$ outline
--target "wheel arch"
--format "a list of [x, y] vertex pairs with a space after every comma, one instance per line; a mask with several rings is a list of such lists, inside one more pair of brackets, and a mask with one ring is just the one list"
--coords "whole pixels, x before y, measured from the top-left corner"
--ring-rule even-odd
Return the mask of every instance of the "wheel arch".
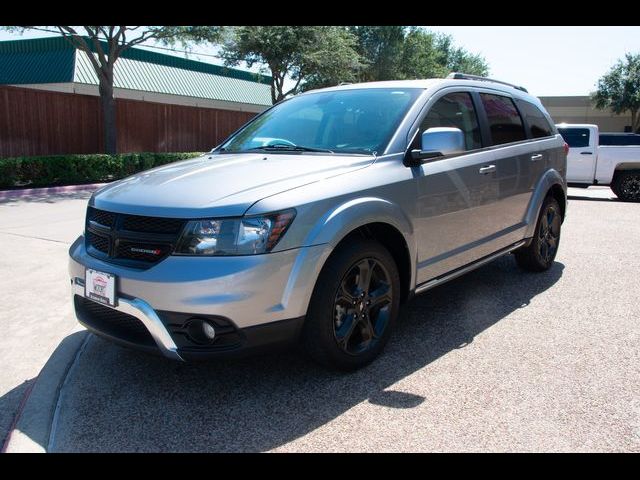
[[558, 202], [561, 208], [562, 220], [566, 217], [567, 209], [567, 198], [565, 182], [563, 178], [558, 171], [551, 169], [545, 172], [539, 180], [534, 189], [525, 217], [525, 223], [527, 224], [526, 237], [528, 238], [533, 236], [538, 216], [544, 200], [548, 195], [552, 195]]
[[625, 172], [629, 170], [636, 170], [640, 171], [640, 161], [632, 161], [630, 162], [623, 162], [616, 165], [614, 171], [614, 175], [619, 172]]
[[[306, 240], [306, 244], [329, 243], [332, 248], [332, 253], [342, 245], [354, 238], [366, 238], [378, 241], [390, 252], [396, 262], [401, 277], [402, 299], [407, 299], [415, 282], [416, 270], [416, 247], [413, 226], [405, 212], [397, 205], [385, 199], [373, 197], [366, 197], [347, 201], [328, 212], [316, 225], [310, 232]], [[329, 257], [322, 262], [324, 267]]]

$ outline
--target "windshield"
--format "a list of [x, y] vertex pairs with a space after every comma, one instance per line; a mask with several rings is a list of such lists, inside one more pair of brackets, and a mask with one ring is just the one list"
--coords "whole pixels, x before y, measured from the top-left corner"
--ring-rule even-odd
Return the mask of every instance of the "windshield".
[[278, 105], [261, 115], [222, 145], [219, 151], [230, 152], [254, 151], [259, 149], [298, 152], [310, 151], [369, 154], [382, 152], [391, 138], [399, 123], [422, 90], [414, 89], [369, 88], [312, 93], [295, 97]]

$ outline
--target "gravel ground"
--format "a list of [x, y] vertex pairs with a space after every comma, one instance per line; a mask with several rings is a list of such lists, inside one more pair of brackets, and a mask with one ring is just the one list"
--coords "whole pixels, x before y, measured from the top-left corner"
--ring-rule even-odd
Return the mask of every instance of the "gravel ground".
[[343, 452], [350, 451], [640, 451], [640, 328], [637, 321], [640, 258], [634, 254], [640, 245], [640, 205], [611, 201], [609, 189], [571, 190], [573, 196], [556, 265], [544, 274], [521, 273], [509, 256], [418, 297], [409, 304], [383, 357], [365, 369], [348, 375], [329, 373], [290, 352], [239, 361], [184, 365], [122, 349], [96, 338], [91, 339], [64, 394], [53, 450], [62, 451], [284, 451]]
[[[414, 299], [405, 310], [384, 355], [366, 369], [350, 374], [333, 374], [290, 352], [236, 361], [181, 364], [123, 349], [92, 336], [63, 390], [53, 444], [53, 451], [283, 451], [340, 452], [363, 451], [640, 451], [640, 362], [639, 289], [640, 205], [611, 201], [611, 191], [603, 188], [569, 189], [572, 196], [556, 265], [543, 275], [520, 272], [508, 256]], [[26, 318], [35, 318], [47, 307], [56, 330], [48, 333], [50, 341], [64, 337], [73, 322], [65, 301], [57, 301], [53, 291], [48, 306], [34, 297], [22, 307]], [[33, 366], [55, 348], [55, 341], [19, 358]], [[0, 373], [1, 387], [19, 386], [20, 375]], [[59, 251], [51, 250], [49, 269], [62, 269]], [[20, 289], [8, 285], [17, 297], [32, 295], [25, 278]], [[70, 208], [66, 200], [51, 206], [51, 218], [57, 218], [59, 208]], [[27, 259], [2, 259], [18, 266]], [[2, 360], [7, 355], [1, 343]], [[23, 274], [14, 266], [15, 275]]]

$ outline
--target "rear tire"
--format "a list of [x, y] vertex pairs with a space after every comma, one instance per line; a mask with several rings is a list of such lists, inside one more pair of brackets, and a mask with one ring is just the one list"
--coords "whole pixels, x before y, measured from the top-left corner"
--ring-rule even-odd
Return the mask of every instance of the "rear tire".
[[339, 247], [328, 259], [317, 281], [310, 303], [302, 333], [302, 347], [314, 360], [327, 367], [340, 370], [355, 370], [372, 362], [383, 350], [398, 315], [400, 300], [400, 279], [398, 269], [392, 256], [382, 245], [373, 240], [358, 239]]
[[541, 272], [550, 268], [554, 261], [559, 246], [561, 229], [562, 217], [560, 206], [555, 198], [548, 196], [543, 203], [535, 229], [533, 238], [528, 246], [515, 250], [514, 255], [518, 266], [525, 270], [535, 272]]
[[610, 187], [613, 192], [620, 200], [628, 202], [640, 202], [640, 170], [631, 170], [627, 171], [618, 171], [615, 175], [612, 183]]

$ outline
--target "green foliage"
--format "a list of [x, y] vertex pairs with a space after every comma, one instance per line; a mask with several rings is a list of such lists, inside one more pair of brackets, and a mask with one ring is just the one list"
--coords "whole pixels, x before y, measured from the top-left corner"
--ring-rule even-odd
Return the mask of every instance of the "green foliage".
[[419, 79], [443, 77], [454, 71], [484, 76], [488, 75], [488, 65], [483, 57], [469, 52], [462, 48], [455, 47], [452, 36], [427, 31], [418, 27], [362, 26], [350, 28], [358, 38], [359, 52], [370, 61], [368, 67], [362, 72], [361, 81], [400, 79]]
[[185, 152], [183, 153], [134, 153], [110, 155], [104, 154], [65, 155], [34, 157], [17, 157], [0, 159], [0, 188], [27, 187], [40, 187], [113, 181], [150, 168], [202, 155], [199, 153]]
[[622, 114], [629, 111], [632, 117], [632, 128], [634, 132], [640, 131], [640, 115], [637, 114], [640, 110], [640, 54], [626, 54], [624, 60], [620, 60], [602, 77], [598, 81], [597, 91], [591, 97], [596, 108], [601, 109], [605, 109], [610, 108], [615, 114]]
[[[310, 89], [336, 85], [341, 82], [390, 80], [441, 77], [452, 71], [458, 71], [485, 76], [488, 72], [487, 62], [481, 56], [472, 54], [461, 48], [455, 47], [450, 36], [429, 32], [417, 27], [397, 26], [244, 26], [228, 28], [225, 32], [222, 51], [222, 55], [227, 65], [237, 65], [244, 61], [249, 68], [256, 64], [260, 65], [263, 72], [272, 76], [272, 101], [276, 103], [291, 94]], [[285, 89], [286, 78], [296, 82], [292, 88]]]
[[[304, 83], [308, 81], [316, 85], [325, 82], [352, 81], [361, 66], [359, 57], [355, 49], [355, 39], [345, 28], [333, 26], [238, 26], [229, 31], [224, 42], [221, 54], [227, 65], [232, 66], [244, 61], [250, 69], [255, 64], [261, 65], [263, 71], [272, 76], [271, 89], [273, 103], [280, 101], [288, 95], [299, 91]], [[284, 82], [287, 77], [295, 82], [293, 87], [285, 90]]]
[[349, 31], [354, 34], [357, 39], [357, 46], [359, 54], [364, 58], [367, 64], [365, 68], [360, 71], [359, 81], [376, 81], [391, 80], [403, 78], [402, 74], [404, 61], [403, 56], [406, 47], [405, 43], [407, 27], [403, 26], [349, 26]]

